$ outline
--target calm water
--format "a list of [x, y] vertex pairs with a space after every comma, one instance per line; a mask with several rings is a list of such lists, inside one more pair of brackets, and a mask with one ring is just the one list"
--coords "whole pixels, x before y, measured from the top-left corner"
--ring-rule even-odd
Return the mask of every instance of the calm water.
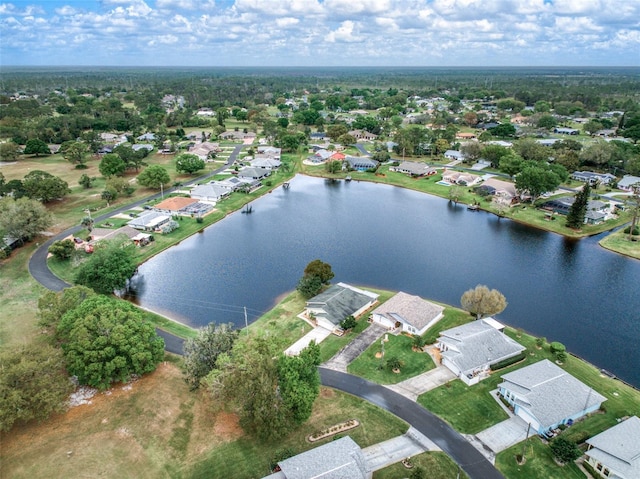
[[294, 289], [308, 261], [318, 258], [331, 264], [337, 281], [407, 292], [458, 306], [462, 292], [483, 283], [502, 292], [510, 304], [497, 318], [510, 325], [565, 344], [570, 351], [640, 387], [640, 262], [600, 249], [595, 238], [572, 241], [481, 212], [471, 212], [444, 199], [385, 185], [355, 182], [348, 183], [298, 176], [287, 190], [280, 188], [253, 202], [253, 214], [236, 213], [143, 264], [134, 281], [134, 293], [139, 304], [194, 326], [217, 322], [231, 322], [244, 327], [244, 306], [250, 323], [274, 305], [282, 295]]

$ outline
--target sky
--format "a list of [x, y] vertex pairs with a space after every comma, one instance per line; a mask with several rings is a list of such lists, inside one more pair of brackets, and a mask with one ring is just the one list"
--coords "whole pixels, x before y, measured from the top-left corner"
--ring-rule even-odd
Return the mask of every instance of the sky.
[[330, 66], [640, 66], [640, 0], [25, 0], [0, 3], [0, 66]]

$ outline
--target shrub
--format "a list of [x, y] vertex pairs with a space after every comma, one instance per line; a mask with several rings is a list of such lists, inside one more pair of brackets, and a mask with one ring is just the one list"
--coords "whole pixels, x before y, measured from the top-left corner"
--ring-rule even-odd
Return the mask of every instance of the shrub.
[[555, 342], [550, 343], [550, 352], [553, 353], [565, 352], [566, 348], [562, 343], [553, 341]]
[[522, 360], [527, 356], [524, 351], [511, 358], [506, 359], [490, 365], [490, 370], [494, 371], [505, 368]]
[[295, 455], [293, 449], [287, 447], [283, 449], [277, 450], [273, 457], [271, 458], [269, 466], [271, 471], [275, 471], [277, 466], [278, 468], [278, 463]]
[[567, 358], [567, 356], [566, 352], [562, 351], [558, 352], [557, 352], [555, 356], [557, 361], [561, 362], [565, 362]]
[[[637, 236], [635, 235], [640, 235], [640, 226], [636, 225], [633, 230], [633, 231], [632, 235]], [[628, 235], [631, 230], [631, 226], [629, 225], [624, 229], [624, 233]]]
[[75, 250], [75, 245], [73, 241], [69, 239], [58, 241], [53, 242], [47, 251], [60, 260], [65, 260], [71, 258]]
[[348, 330], [354, 328], [357, 324], [356, 320], [352, 315], [348, 315], [340, 324], [340, 327], [345, 330]]
[[401, 368], [403, 364], [401, 360], [394, 356], [390, 356], [386, 361], [386, 366], [390, 369], [392, 370]]
[[546, 342], [546, 338], [542, 337], [538, 337], [537, 339], [536, 337], [536, 345], [541, 348], [542, 347], [543, 347]]
[[564, 463], [567, 463], [573, 461], [581, 456], [582, 452], [575, 443], [566, 439], [562, 437], [558, 437], [551, 442], [550, 447], [553, 454], [556, 459]]

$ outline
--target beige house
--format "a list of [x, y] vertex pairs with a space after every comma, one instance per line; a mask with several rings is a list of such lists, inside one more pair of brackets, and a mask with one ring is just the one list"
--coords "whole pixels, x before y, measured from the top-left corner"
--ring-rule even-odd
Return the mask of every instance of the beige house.
[[444, 307], [423, 299], [418, 296], [411, 295], [403, 292], [399, 292], [372, 312], [371, 319], [375, 322], [380, 324], [390, 329], [400, 329], [411, 334], [421, 335], [425, 333], [427, 329], [437, 322], [443, 317]]

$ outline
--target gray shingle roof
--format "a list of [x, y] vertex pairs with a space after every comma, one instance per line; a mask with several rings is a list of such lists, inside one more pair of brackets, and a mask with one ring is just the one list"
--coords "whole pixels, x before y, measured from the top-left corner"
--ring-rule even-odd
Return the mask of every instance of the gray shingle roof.
[[640, 419], [636, 416], [632, 416], [626, 420], [587, 440], [586, 442], [593, 447], [585, 453], [597, 460], [626, 479], [640, 478]]
[[570, 417], [604, 401], [606, 398], [577, 379], [550, 361], [546, 359], [501, 376], [504, 382], [499, 386], [515, 393], [517, 398], [517, 403], [532, 413], [540, 421], [542, 428], [548, 428]]
[[450, 360], [464, 373], [507, 359], [516, 355], [526, 348], [481, 319], [457, 327], [442, 331], [438, 340], [449, 348], [447, 351], [442, 352], [442, 356]]
[[[384, 316], [395, 322], [397, 317], [402, 321], [410, 325], [419, 330], [426, 326], [432, 321], [436, 320], [444, 311], [443, 307], [425, 300], [419, 297], [402, 292], [397, 293], [371, 313]], [[393, 318], [391, 315], [397, 315]]]
[[366, 461], [361, 449], [350, 437], [346, 436], [282, 461], [278, 463], [287, 479], [363, 479], [367, 477], [366, 468]]
[[307, 307], [313, 308], [322, 309], [323, 313], [317, 313], [316, 316], [325, 318], [336, 326], [348, 316], [353, 314], [366, 305], [374, 300], [378, 296], [372, 293], [366, 294], [366, 292], [359, 290], [343, 283], [338, 283], [330, 287], [325, 291], [307, 301]]

